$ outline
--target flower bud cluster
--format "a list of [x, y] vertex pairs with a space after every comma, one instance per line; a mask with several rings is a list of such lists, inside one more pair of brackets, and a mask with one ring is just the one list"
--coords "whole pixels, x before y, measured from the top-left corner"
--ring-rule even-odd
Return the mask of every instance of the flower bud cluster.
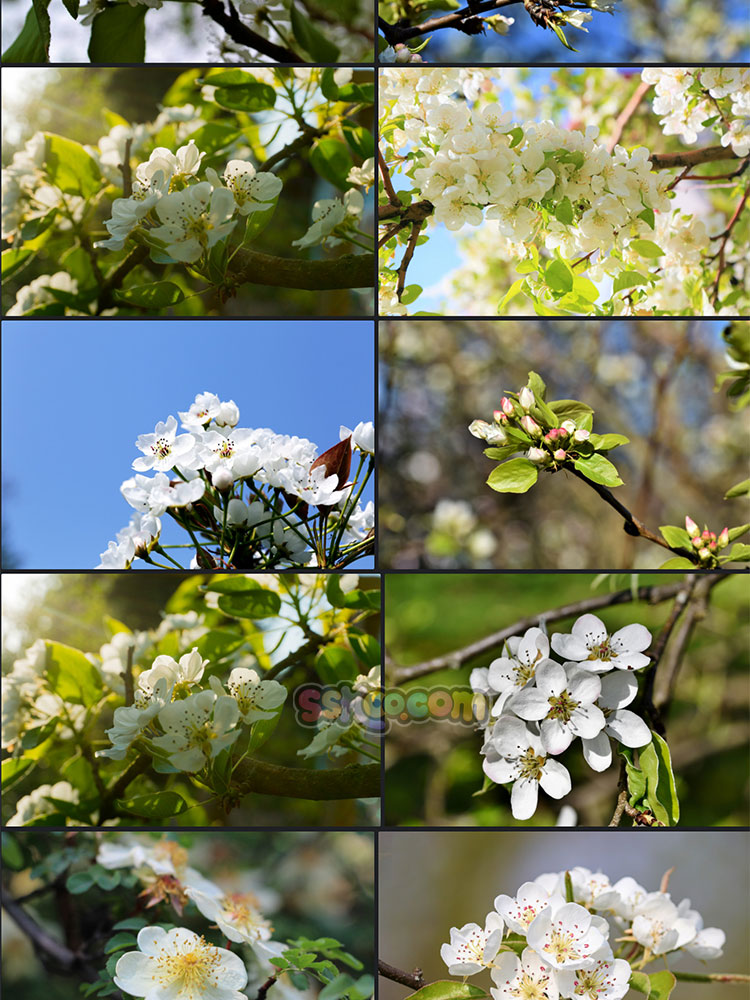
[[729, 545], [729, 529], [725, 526], [718, 536], [705, 526], [702, 532], [699, 526], [687, 515], [685, 521], [685, 526], [693, 547], [696, 551], [702, 565], [707, 566], [716, 565], [716, 554]]
[[[644, 652], [651, 643], [651, 633], [641, 624], [631, 624], [610, 634], [600, 618], [587, 613], [575, 621], [570, 634], [554, 633], [550, 640], [542, 629], [534, 626], [521, 637], [513, 637], [506, 641], [502, 655], [485, 668], [474, 668], [469, 679], [473, 692], [483, 697], [488, 709], [484, 714], [483, 772], [496, 784], [512, 783], [511, 806], [514, 819], [527, 820], [536, 812], [539, 787], [555, 800], [567, 795], [571, 788], [570, 772], [554, 758], [564, 752], [577, 738], [581, 739], [584, 759], [594, 771], [604, 771], [612, 762], [611, 740], [630, 748], [643, 747], [651, 741], [651, 733], [642, 718], [626, 708], [638, 695], [638, 683], [634, 673], [648, 664], [649, 658]], [[559, 663], [551, 658], [551, 650], [563, 661]]]
[[450, 930], [450, 942], [441, 946], [441, 956], [453, 976], [470, 976], [489, 969], [494, 986], [489, 990], [493, 1000], [510, 1000], [517, 997], [554, 998], [595, 997], [599, 1000], [620, 1000], [628, 994], [632, 972], [643, 967], [654, 956], [688, 954], [703, 961], [720, 957], [726, 936], [722, 929], [704, 926], [704, 920], [686, 898], [676, 905], [667, 891], [649, 891], [628, 875], [613, 884], [605, 874], [577, 866], [569, 871], [544, 873], [520, 886], [515, 896], [498, 894], [483, 927], [473, 922]]
[[[148, 560], [159, 544], [162, 515], [167, 513], [192, 534], [204, 536], [207, 545], [226, 542], [248, 569], [272, 561], [290, 565], [308, 564], [317, 558], [307, 519], [308, 505], [330, 508], [330, 527], [340, 526], [342, 551], [363, 541], [375, 525], [372, 501], [363, 507], [358, 499], [373, 466], [374, 434], [372, 422], [361, 422], [352, 430], [341, 427], [341, 443], [318, 457], [316, 446], [308, 439], [277, 434], [268, 428], [251, 429], [239, 427], [240, 412], [234, 401], [222, 402], [214, 393], [199, 393], [188, 411], [178, 413], [185, 433], [178, 433], [178, 421], [173, 415], [136, 440], [136, 448], [143, 454], [132, 462], [136, 475], [124, 481], [120, 492], [137, 513], [101, 556], [100, 569], [128, 569], [136, 556]], [[363, 480], [347, 481], [352, 448], [362, 455]], [[337, 460], [325, 460], [334, 452]]]

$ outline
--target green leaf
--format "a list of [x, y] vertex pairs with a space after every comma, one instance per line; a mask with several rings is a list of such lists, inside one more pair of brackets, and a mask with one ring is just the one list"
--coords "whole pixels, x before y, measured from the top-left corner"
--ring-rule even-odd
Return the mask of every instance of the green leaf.
[[518, 444], [510, 444], [509, 445], [488, 447], [484, 449], [484, 455], [493, 460], [499, 461], [503, 461], [508, 458], [519, 450]]
[[574, 278], [573, 289], [573, 293], [583, 299], [591, 303], [596, 303], [600, 296], [601, 292], [593, 282], [584, 276], [576, 275]]
[[516, 265], [515, 269], [518, 274], [527, 274], [538, 270], [538, 261], [534, 259], [525, 259]]
[[670, 970], [663, 970], [656, 973], [649, 974], [650, 986], [649, 1000], [666, 1000], [672, 993], [676, 985], [676, 977]]
[[348, 187], [346, 178], [354, 163], [351, 153], [346, 144], [334, 138], [324, 138], [315, 143], [309, 155], [310, 162], [316, 172], [324, 179], [339, 189], [344, 190]]
[[45, 724], [28, 729], [23, 735], [21, 739], [21, 746], [23, 750], [30, 750], [35, 748], [43, 743], [53, 734], [57, 727], [58, 719], [55, 718], [50, 720]]
[[50, 0], [37, 0], [31, 7], [26, 16], [22, 30], [13, 42], [2, 55], [2, 62], [7, 65], [16, 64], [37, 64], [49, 62], [50, 28], [49, 14], [46, 9], [49, 4]]
[[496, 785], [486, 774], [483, 777], [483, 784], [481, 788], [477, 790], [472, 793], [472, 797], [478, 797], [485, 794]]
[[102, 692], [102, 681], [98, 671], [82, 652], [59, 642], [47, 641], [47, 676], [51, 689], [65, 701], [90, 707], [98, 700]]
[[137, 939], [133, 934], [122, 932], [116, 934], [106, 942], [104, 949], [104, 953], [108, 955], [129, 948], [134, 948], [137, 944]]
[[659, 530], [666, 542], [673, 548], [683, 548], [688, 550], [692, 550], [692, 543], [689, 534], [685, 529], [678, 526], [669, 525], [659, 526]]
[[63, 0], [63, 4], [73, 18], [77, 19], [79, 11], [79, 0]]
[[412, 283], [406, 286], [405, 287], [400, 300], [403, 305], [411, 305], [418, 297], [422, 293], [423, 289], [421, 285]]
[[619, 446], [629, 443], [629, 439], [624, 435], [614, 433], [610, 434], [600, 435], [591, 433], [588, 440], [597, 451], [607, 451]]
[[335, 81], [335, 73], [336, 71], [334, 67], [327, 67], [322, 72], [320, 86], [324, 97], [330, 101], [336, 101], [339, 97], [339, 88]]
[[325, 985], [318, 995], [318, 1000], [335, 1000], [347, 994], [354, 981], [352, 977], [345, 973], [339, 973], [332, 981]]
[[21, 757], [19, 758], [12, 758], [2, 761], [1, 770], [1, 785], [3, 790], [7, 790], [17, 783], [26, 772], [30, 768], [34, 765], [35, 761]]
[[572, 225], [574, 218], [574, 213], [572, 205], [569, 198], [565, 196], [554, 209], [554, 217], [564, 225]]
[[728, 499], [750, 494], [750, 479], [746, 479], [736, 484], [727, 491], [724, 496], [724, 499]]
[[247, 749], [247, 753], [253, 753], [269, 739], [275, 730], [280, 720], [283, 709], [283, 705], [278, 708], [273, 717], [269, 719], [259, 720], [252, 725], [251, 734]]
[[626, 766], [626, 774], [630, 805], [634, 807], [642, 800], [646, 792], [646, 779], [641, 769], [635, 766], [631, 749], [621, 747], [620, 754], [625, 758]]
[[226, 594], [219, 597], [218, 602], [219, 608], [226, 614], [232, 617], [254, 619], [272, 617], [279, 613], [281, 606], [281, 597], [273, 591], [259, 588], [245, 593]]
[[23, 248], [17, 248], [2, 251], [2, 276], [5, 280], [24, 267], [34, 255], [34, 251]]
[[487, 991], [471, 984], [457, 981], [437, 981], [424, 987], [410, 995], [409, 1000], [472, 1000], [487, 996]]
[[363, 159], [367, 159], [373, 156], [374, 152], [374, 139], [371, 131], [363, 126], [357, 126], [349, 121], [342, 122], [342, 132], [347, 143], [354, 153]]
[[536, 396], [544, 400], [546, 395], [546, 384], [540, 375], [537, 372], [531, 371], [528, 374], [528, 381], [527, 383]]
[[659, 567], [659, 569], [695, 569], [695, 563], [683, 557], [673, 557], [668, 560]]
[[21, 226], [20, 234], [21, 240], [25, 242], [32, 241], [45, 232], [53, 225], [58, 213], [56, 207], [43, 215], [30, 219]]
[[88, 50], [89, 62], [106, 64], [117, 63], [141, 63], [145, 61], [145, 18], [149, 8], [140, 4], [134, 7], [123, 3], [119, 3], [113, 6], [105, 7], [93, 20]]
[[525, 493], [536, 483], [538, 476], [538, 467], [526, 458], [515, 458], [496, 467], [487, 479], [487, 483], [494, 491], [513, 493]]
[[586, 404], [577, 400], [562, 399], [549, 402], [550, 408], [554, 411], [560, 423], [567, 419], [572, 420], [578, 426], [581, 419], [587, 416], [593, 415], [593, 409]]
[[650, 283], [648, 278], [639, 272], [632, 270], [627, 270], [618, 274], [613, 283], [613, 292], [617, 292], [624, 289], [642, 285], [647, 285]]
[[118, 301], [152, 310], [158, 310], [181, 303], [185, 298], [184, 292], [174, 283], [167, 281], [162, 281], [124, 288], [116, 291], [115, 296]]
[[639, 751], [639, 764], [646, 778], [647, 786], [645, 800], [656, 819], [666, 826], [673, 826], [677, 824], [680, 812], [668, 744], [657, 734], [653, 732], [651, 744]]
[[1, 843], [1, 849], [2, 861], [5, 866], [16, 871], [20, 871], [25, 865], [24, 853], [17, 839], [11, 834], [6, 832], [2, 832]]
[[750, 528], [750, 524], [744, 524], [728, 529], [728, 538], [730, 542], [734, 541], [747, 532]]
[[201, 657], [208, 660], [213, 664], [241, 648], [245, 643], [245, 637], [229, 630], [219, 629], [214, 629], [199, 638], [195, 644]]
[[576, 459], [573, 466], [591, 481], [609, 487], [615, 487], [623, 484], [615, 466], [601, 454], [595, 453], [589, 457]]
[[339, 575], [331, 575], [326, 586], [326, 597], [332, 607], [362, 610], [372, 610], [376, 611], [380, 609], [380, 589], [364, 590], [355, 589], [345, 593], [341, 590]]
[[46, 168], [51, 181], [64, 192], [88, 198], [99, 192], [102, 182], [101, 173], [96, 162], [80, 143], [51, 133], [45, 133], [46, 145]]
[[643, 994], [648, 998], [651, 991], [651, 982], [649, 977], [647, 974], [640, 972], [632, 972], [629, 982], [629, 986], [633, 989]]
[[544, 280], [548, 287], [555, 291], [562, 292], [569, 292], [573, 289], [574, 275], [569, 265], [557, 257], [549, 263], [544, 272]]
[[381, 652], [380, 643], [372, 636], [366, 633], [361, 634], [349, 633], [349, 641], [356, 655], [368, 670], [380, 664], [381, 660]]
[[84, 870], [86, 871], [76, 872], [67, 877], [66, 884], [67, 891], [73, 894], [81, 894], [89, 890], [94, 885], [94, 877], [90, 870]]
[[655, 228], [655, 214], [652, 208], [647, 207], [637, 216], [646, 222], [652, 230]]
[[324, 35], [311, 21], [307, 14], [300, 11], [293, 2], [291, 8], [291, 21], [292, 31], [296, 40], [312, 57], [313, 61], [319, 63], [337, 63], [340, 52], [339, 48]]
[[168, 790], [152, 793], [139, 795], [117, 800], [116, 804], [119, 810], [138, 816], [150, 819], [164, 819], [181, 814], [187, 809], [188, 805], [178, 793]]
[[513, 148], [523, 140], [524, 136], [523, 129], [519, 126], [515, 126], [508, 134], [510, 141], [509, 147]]
[[276, 92], [272, 86], [258, 81], [254, 81], [241, 86], [219, 87], [214, 94], [214, 99], [217, 104], [224, 108], [252, 113], [273, 108], [276, 100]]
[[231, 576], [229, 577], [212, 578], [203, 588], [205, 591], [223, 594], [228, 594], [245, 593], [258, 590], [261, 586], [256, 580], [242, 576]]
[[350, 650], [342, 646], [329, 645], [320, 650], [316, 658], [316, 669], [321, 679], [325, 684], [334, 685], [342, 681], [353, 681], [360, 672], [356, 658]]
[[209, 122], [190, 134], [190, 138], [194, 141], [199, 150], [208, 156], [225, 149], [242, 136], [242, 132], [233, 125], [222, 122]]
[[148, 925], [148, 921], [142, 917], [130, 917], [116, 923], [113, 927], [113, 930], [139, 930]]
[[631, 241], [628, 246], [641, 256], [647, 258], [657, 258], [664, 255], [665, 252], [655, 243], [649, 240], [637, 239]]
[[507, 304], [521, 292], [526, 281], [526, 277], [521, 277], [512, 283], [512, 284], [501, 300], [497, 308], [498, 314], [502, 313]]
[[740, 544], [738, 543], [733, 546], [729, 553], [729, 561], [745, 561], [750, 560], [750, 545], [746, 544]]

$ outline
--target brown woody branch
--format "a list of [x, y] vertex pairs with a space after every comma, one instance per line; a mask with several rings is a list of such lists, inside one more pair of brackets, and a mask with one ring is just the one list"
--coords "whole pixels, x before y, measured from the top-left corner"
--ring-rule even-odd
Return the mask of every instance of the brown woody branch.
[[379, 959], [378, 962], [378, 971], [379, 975], [392, 981], [408, 987], [415, 991], [420, 989], [426, 985], [423, 974], [421, 969], [415, 969], [412, 974], [391, 965]]
[[227, 282], [236, 285], [248, 283], [279, 287], [303, 289], [318, 291], [322, 290], [373, 287], [375, 260], [373, 253], [349, 254], [330, 260], [299, 260], [283, 258], [244, 248], [233, 257], [233, 268], [227, 275]]
[[275, 44], [253, 30], [241, 20], [232, 0], [228, 0], [229, 14], [225, 9], [223, 0], [202, 0], [202, 9], [204, 14], [224, 29], [231, 39], [237, 43], [251, 48], [277, 62], [284, 64], [306, 62], [300, 56], [285, 47]]
[[[674, 584], [641, 586], [634, 592], [629, 588], [609, 594], [583, 599], [547, 612], [537, 613], [521, 619], [506, 627], [462, 648], [420, 663], [395, 669], [393, 683], [408, 681], [442, 669], [458, 669], [471, 660], [500, 646], [509, 638], [538, 624], [541, 617], [547, 622], [554, 622], [567, 617], [595, 611], [599, 609], [640, 600], [653, 606], [676, 597], [685, 586], [684, 581]], [[704, 578], [716, 582], [727, 577], [722, 573], [715, 573]]]
[[381, 769], [379, 764], [353, 764], [329, 770], [315, 770], [282, 766], [254, 760], [246, 759], [237, 765], [234, 771], [232, 791], [242, 796], [252, 793], [313, 800], [333, 800], [380, 797], [381, 792]]
[[716, 145], [682, 152], [660, 154], [652, 153], [649, 157], [654, 170], [670, 169], [677, 167], [693, 166], [712, 161], [737, 160], [741, 159], [734, 152], [730, 146], [724, 147], [720, 145]]
[[24, 934], [30, 939], [36, 953], [54, 961], [59, 966], [66, 970], [70, 970], [81, 964], [82, 957], [72, 950], [49, 935], [23, 907], [3, 889], [0, 893], [0, 902], [2, 907]]
[[474, 0], [474, 2], [459, 10], [443, 16], [431, 18], [417, 25], [411, 25], [400, 22], [392, 25], [379, 16], [378, 26], [389, 45], [394, 47], [417, 37], [440, 30], [451, 28], [462, 30], [464, 23], [482, 13], [493, 13], [502, 8], [524, 2], [524, 0]]

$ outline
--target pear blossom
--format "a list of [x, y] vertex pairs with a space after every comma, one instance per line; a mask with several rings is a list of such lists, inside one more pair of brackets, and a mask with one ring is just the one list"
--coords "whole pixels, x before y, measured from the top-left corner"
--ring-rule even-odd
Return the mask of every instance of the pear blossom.
[[631, 968], [626, 960], [613, 958], [609, 947], [603, 950], [602, 956], [596, 955], [589, 960], [593, 964], [573, 969], [566, 968], [556, 971], [557, 983], [561, 996], [567, 998], [583, 998], [583, 1000], [620, 1000], [628, 994]]
[[532, 948], [525, 948], [520, 957], [510, 952], [503, 952], [490, 972], [495, 988], [489, 988], [493, 1000], [515, 1000], [520, 997], [524, 1000], [558, 1000], [559, 994], [557, 982], [557, 975]]
[[494, 900], [495, 910], [501, 915], [509, 930], [518, 934], [525, 934], [530, 924], [538, 913], [551, 904], [560, 905], [564, 902], [564, 898], [557, 889], [550, 891], [539, 882], [525, 882], [519, 888], [515, 898], [501, 893]]
[[372, 422], [359, 422], [353, 430], [341, 424], [340, 431], [340, 440], [344, 440], [350, 436], [352, 446], [367, 454], [374, 455], [375, 439], [374, 426]]
[[595, 917], [584, 907], [576, 903], [565, 903], [557, 907], [548, 907], [541, 910], [528, 927], [527, 938], [530, 947], [542, 957], [547, 965], [556, 970], [584, 968], [591, 962], [592, 956], [602, 949], [606, 942], [601, 926], [606, 927], [606, 920], [597, 926]]
[[549, 641], [545, 633], [537, 627], [532, 627], [526, 631], [523, 637], [511, 637], [506, 641], [504, 655], [490, 662], [487, 679], [490, 691], [498, 695], [492, 710], [492, 715], [500, 715], [509, 697], [523, 689], [533, 681], [538, 667], [549, 660]]
[[566, 674], [566, 668], [547, 659], [538, 666], [535, 675], [535, 688], [527, 688], [514, 695], [510, 703], [513, 712], [522, 719], [540, 722], [542, 744], [548, 753], [561, 754], [577, 736], [586, 739], [592, 739], [604, 728], [606, 720], [602, 711], [595, 703], [601, 692], [601, 682], [597, 676], [577, 668]]
[[454, 976], [467, 976], [477, 974], [489, 966], [495, 958], [501, 945], [504, 932], [504, 924], [499, 914], [492, 912], [487, 915], [484, 928], [475, 923], [469, 923], [460, 928], [453, 927], [450, 931], [450, 942], [442, 945], [440, 951], [441, 958], [449, 968], [449, 973]]
[[189, 887], [187, 894], [203, 915], [219, 928], [229, 941], [249, 944], [261, 959], [269, 960], [282, 954], [286, 947], [282, 944], [271, 940], [272, 927], [269, 921], [264, 918], [257, 907], [257, 899], [253, 893], [233, 893], [216, 897]]
[[601, 692], [596, 703], [605, 716], [605, 726], [594, 738], [582, 738], [583, 754], [586, 761], [595, 771], [602, 771], [611, 765], [612, 751], [609, 736], [628, 747], [643, 747], [651, 741], [651, 733], [647, 725], [639, 716], [625, 708], [638, 694], [638, 682], [631, 672], [618, 672], [605, 675], [601, 680]]
[[166, 931], [160, 926], [141, 928], [137, 938], [139, 951], [124, 953], [117, 962], [113, 979], [116, 986], [130, 995], [150, 1000], [198, 1000], [245, 1000], [242, 991], [247, 982], [247, 971], [241, 958], [232, 952], [209, 944], [191, 930], [179, 927]]
[[197, 261], [205, 252], [229, 234], [237, 223], [230, 220], [236, 209], [233, 193], [227, 188], [213, 189], [208, 182], [200, 182], [182, 190], [169, 193], [159, 200], [154, 210], [163, 225], [150, 229], [150, 237], [164, 243], [166, 252], [173, 260], [189, 263]]
[[60, 781], [51, 785], [47, 784], [39, 785], [28, 794], [20, 797], [16, 804], [16, 812], [7, 822], [7, 826], [24, 826], [33, 824], [33, 821], [43, 816], [58, 812], [54, 804], [48, 800], [52, 798], [76, 804], [79, 802], [79, 791], [66, 781]]
[[160, 680], [164, 680], [175, 699], [188, 692], [192, 686], [200, 682], [209, 661], [203, 660], [196, 647], [189, 652], [185, 654], [177, 661], [169, 655], [161, 654], [155, 658], [150, 668], [139, 675], [137, 681], [139, 696], [146, 701], [151, 699]]
[[166, 752], [170, 763], [175, 767], [189, 773], [201, 770], [209, 760], [234, 743], [240, 734], [237, 724], [239, 720], [239, 709], [236, 701], [229, 696], [218, 696], [211, 690], [203, 690], [183, 700], [166, 705], [158, 714], [159, 722], [164, 730], [164, 735], [156, 737], [152, 741], [155, 746]]
[[190, 177], [196, 175], [202, 159], [205, 154], [200, 152], [196, 146], [194, 140], [190, 139], [188, 143], [179, 148], [175, 153], [164, 147], [156, 147], [151, 153], [148, 161], [139, 165], [136, 169], [136, 177], [143, 185], [148, 186], [155, 175], [160, 172], [168, 183], [174, 177], [181, 178]]
[[[270, 171], [257, 172], [251, 163], [237, 159], [229, 161], [224, 171], [223, 178], [227, 188], [232, 192], [239, 214], [244, 216], [257, 211], [265, 211], [276, 201], [283, 187], [283, 181]], [[221, 188], [221, 182], [215, 170], [209, 167], [206, 171], [206, 176], [216, 189]]]
[[571, 786], [570, 774], [564, 766], [547, 755], [540, 738], [529, 730], [521, 719], [502, 715], [489, 732], [482, 751], [485, 757], [482, 770], [494, 783], [501, 784], [512, 781], [511, 807], [514, 818], [522, 820], [529, 819], [536, 810], [539, 786], [553, 798], [558, 799], [569, 793]]
[[582, 669], [599, 673], [615, 668], [625, 670], [637, 670], [647, 665], [650, 658], [643, 653], [651, 643], [652, 637], [648, 629], [639, 624], [632, 624], [618, 630], [610, 635], [602, 621], [594, 614], [584, 614], [573, 624], [570, 635], [557, 633], [552, 636], [551, 643], [553, 650], [565, 659], [579, 662]]
[[256, 671], [243, 667], [236, 667], [231, 671], [227, 684], [228, 692], [238, 705], [240, 716], [245, 723], [249, 724], [259, 720], [272, 718], [285, 701], [288, 693], [286, 687], [274, 680], [263, 680]]
[[159, 473], [151, 479], [138, 475], [122, 482], [120, 491], [129, 504], [141, 512], [150, 514], [157, 518], [170, 508], [186, 506], [200, 499], [205, 491], [205, 482], [197, 477], [186, 482], [180, 481], [172, 482], [166, 474]]
[[654, 956], [678, 949], [692, 941], [696, 935], [695, 923], [688, 917], [682, 915], [667, 893], [656, 892], [650, 894], [637, 907], [632, 926], [632, 933], [636, 941], [648, 949]]
[[166, 471], [177, 465], [187, 468], [196, 463], [196, 440], [192, 434], [177, 434], [177, 422], [175, 416], [169, 416], [166, 422], [157, 422], [154, 433], [141, 435], [136, 439], [136, 448], [142, 452], [144, 456], [134, 460], [132, 464], [133, 469], [139, 472], [145, 472], [151, 470]]
[[107, 757], [114, 760], [123, 760], [134, 742], [140, 737], [144, 730], [170, 700], [171, 689], [166, 679], [162, 678], [155, 685], [148, 699], [143, 699], [141, 703], [130, 706], [120, 706], [114, 710], [114, 726], [105, 731], [110, 740], [111, 746], [96, 752], [96, 757]]

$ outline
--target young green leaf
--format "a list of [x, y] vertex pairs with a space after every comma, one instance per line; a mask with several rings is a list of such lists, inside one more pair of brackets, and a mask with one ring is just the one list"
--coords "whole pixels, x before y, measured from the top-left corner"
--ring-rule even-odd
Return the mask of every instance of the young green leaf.
[[645, 799], [652, 813], [664, 826], [675, 826], [679, 820], [680, 809], [676, 789], [669, 748], [666, 742], [657, 733], [652, 733], [652, 743], [639, 751], [639, 763], [646, 778], [647, 786]]
[[590, 480], [607, 487], [615, 487], [623, 484], [615, 466], [601, 454], [595, 453], [589, 457], [577, 459], [574, 463], [574, 467]]
[[487, 483], [492, 489], [499, 492], [518, 493], [525, 493], [536, 483], [538, 476], [538, 467], [525, 458], [516, 458], [504, 463], [495, 468], [488, 478]]
[[669, 525], [659, 526], [659, 530], [668, 545], [673, 548], [682, 548], [692, 552], [692, 542], [688, 533], [685, 529], [678, 526]]

